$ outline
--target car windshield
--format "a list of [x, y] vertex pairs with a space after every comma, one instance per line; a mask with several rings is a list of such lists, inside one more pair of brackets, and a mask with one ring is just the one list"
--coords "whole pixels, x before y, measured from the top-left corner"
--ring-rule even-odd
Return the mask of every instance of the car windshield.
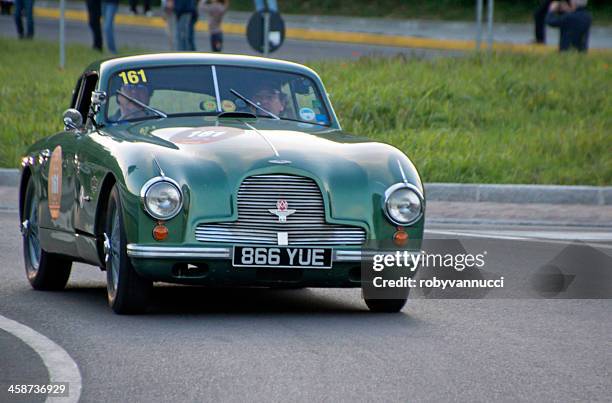
[[120, 71], [112, 76], [108, 90], [109, 99], [106, 111], [108, 122], [114, 122], [161, 118], [165, 116], [216, 115], [225, 112], [246, 112], [262, 118], [277, 118], [327, 126], [332, 122], [316, 85], [311, 79], [299, 74], [263, 69], [229, 66], [204, 66], [185, 66], [138, 68]]

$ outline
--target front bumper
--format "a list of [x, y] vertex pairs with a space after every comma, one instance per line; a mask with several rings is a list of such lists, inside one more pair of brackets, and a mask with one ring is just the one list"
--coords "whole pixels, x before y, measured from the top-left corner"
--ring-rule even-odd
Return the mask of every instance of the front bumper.
[[[366, 256], [385, 252], [376, 251], [369, 249], [333, 249], [332, 259], [334, 266], [330, 269], [281, 269], [269, 267], [253, 268], [234, 267], [232, 263], [232, 247], [168, 246], [128, 244], [127, 253], [139, 274], [154, 281], [196, 285], [231, 286], [272, 286], [317, 287], [360, 287], [362, 283], [362, 261]], [[420, 250], [407, 253], [420, 254]], [[189, 267], [196, 267], [195, 272]]]
[[[232, 247], [179, 247], [153, 246], [133, 244], [127, 244], [127, 255], [132, 258], [159, 259], [231, 259]], [[361, 262], [362, 254], [361, 250], [354, 250], [333, 249], [332, 261], [337, 262]]]

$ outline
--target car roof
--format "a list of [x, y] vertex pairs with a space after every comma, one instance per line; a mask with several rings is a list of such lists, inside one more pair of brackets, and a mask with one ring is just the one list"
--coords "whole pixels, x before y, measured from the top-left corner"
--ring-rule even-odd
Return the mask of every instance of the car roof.
[[119, 69], [152, 66], [165, 66], [199, 64], [210, 64], [261, 68], [291, 72], [304, 74], [310, 76], [319, 77], [311, 68], [295, 63], [282, 60], [251, 56], [241, 55], [218, 54], [194, 52], [184, 53], [166, 53], [146, 54], [102, 60], [92, 63], [85, 71], [92, 71], [115, 70]]

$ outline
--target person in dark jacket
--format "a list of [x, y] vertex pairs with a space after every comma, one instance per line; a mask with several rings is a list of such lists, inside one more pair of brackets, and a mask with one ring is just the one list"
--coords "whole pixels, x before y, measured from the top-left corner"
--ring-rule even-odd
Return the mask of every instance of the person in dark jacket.
[[180, 51], [195, 51], [195, 37], [194, 39], [195, 24], [198, 18], [196, 4], [196, 0], [174, 0], [174, 11], [176, 18], [176, 49]]
[[559, 51], [565, 51], [573, 49], [583, 52], [588, 51], [588, 42], [590, 29], [592, 22], [591, 14], [586, 10], [587, 0], [570, 0], [568, 4], [561, 2], [553, 1], [550, 6], [549, 11], [546, 17], [546, 23], [553, 27], [558, 27], [560, 31]]
[[103, 44], [101, 26], [101, 9], [102, 7], [101, 0], [86, 0], [87, 9], [88, 13], [88, 20], [90, 28], [92, 32], [93, 38], [93, 48], [101, 52], [103, 49]]
[[544, 44], [546, 43], [546, 37], [545, 22], [546, 16], [549, 10], [552, 0], [544, 0], [536, 10], [533, 15], [534, 19], [535, 35], [535, 43]]
[[[34, 34], [34, 27], [33, 10], [34, 0], [17, 0], [15, 3], [15, 10], [14, 17], [18, 35], [20, 39], [26, 38], [27, 39], [31, 39]], [[25, 16], [26, 24], [26, 29], [24, 33], [24, 29], [22, 16]]]

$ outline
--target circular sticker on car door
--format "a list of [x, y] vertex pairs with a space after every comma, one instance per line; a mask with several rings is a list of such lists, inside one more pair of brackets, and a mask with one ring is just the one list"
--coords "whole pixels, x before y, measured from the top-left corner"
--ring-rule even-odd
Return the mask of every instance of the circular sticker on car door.
[[62, 187], [62, 150], [61, 146], [57, 146], [53, 151], [50, 159], [48, 181], [48, 204], [50, 215], [52, 220], [58, 219], [60, 215]]

